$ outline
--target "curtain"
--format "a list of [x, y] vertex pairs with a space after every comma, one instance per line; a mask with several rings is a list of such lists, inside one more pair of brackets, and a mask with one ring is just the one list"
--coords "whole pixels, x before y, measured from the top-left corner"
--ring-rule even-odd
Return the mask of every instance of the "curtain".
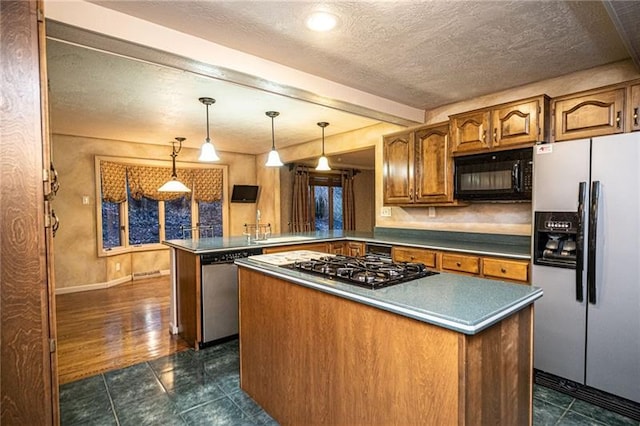
[[[185, 193], [159, 192], [158, 188], [170, 179], [172, 169], [168, 167], [148, 166], [118, 163], [107, 161], [100, 161], [100, 167], [102, 190], [102, 197], [104, 201], [120, 203], [127, 199], [126, 186], [127, 184], [133, 198], [138, 200], [144, 197], [159, 201], [165, 201], [177, 199], [183, 197]], [[223, 187], [223, 171], [219, 168], [189, 168], [185, 169], [176, 169], [177, 178], [193, 191], [188, 195], [197, 201], [208, 202], [218, 201], [222, 199]]]
[[124, 164], [102, 161], [100, 163], [101, 189], [102, 197], [103, 201], [117, 203], [121, 203], [125, 201], [127, 197], [125, 184], [126, 180], [126, 167]]
[[354, 182], [354, 171], [342, 172], [342, 191], [343, 213], [343, 227], [345, 231], [355, 230], [355, 208], [353, 184]]
[[308, 168], [299, 167], [295, 170], [293, 189], [293, 198], [291, 232], [302, 232], [314, 230], [314, 222], [312, 212], [312, 200], [310, 192]]
[[[127, 165], [127, 174], [129, 189], [133, 198], [137, 200], [141, 199], [143, 196], [154, 200], [161, 201], [173, 200], [183, 197], [185, 193], [163, 192], [159, 192], [158, 188], [164, 184], [171, 176], [171, 168], [133, 165]], [[177, 178], [189, 188], [193, 188], [191, 170], [176, 169]]]
[[223, 191], [223, 173], [222, 169], [216, 168], [211, 169], [191, 169], [193, 181], [193, 187], [191, 188], [193, 192], [193, 198], [199, 202], [212, 202], [221, 200]]

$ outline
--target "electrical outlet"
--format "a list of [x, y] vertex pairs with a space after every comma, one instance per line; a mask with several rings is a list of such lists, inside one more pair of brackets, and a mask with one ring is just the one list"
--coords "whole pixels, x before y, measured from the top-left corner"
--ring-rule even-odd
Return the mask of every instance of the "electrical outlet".
[[428, 207], [428, 217], [432, 218], [436, 217], [436, 208], [434, 207]]
[[89, 203], [89, 196], [85, 195], [82, 198], [82, 204], [84, 205], [88, 205]]
[[116, 271], [120, 271], [121, 267], [121, 266], [120, 262], [116, 262], [115, 267]]
[[381, 210], [381, 216], [384, 217], [391, 217], [391, 207], [382, 207]]

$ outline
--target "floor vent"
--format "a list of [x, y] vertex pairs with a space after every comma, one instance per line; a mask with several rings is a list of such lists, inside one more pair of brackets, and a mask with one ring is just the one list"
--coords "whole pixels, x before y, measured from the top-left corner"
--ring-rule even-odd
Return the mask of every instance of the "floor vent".
[[640, 421], [640, 404], [578, 383], [544, 372], [534, 369], [535, 383], [590, 403], [638, 421]]
[[136, 280], [149, 278], [156, 277], [160, 276], [161, 274], [160, 270], [155, 270], [153, 271], [141, 272], [137, 272], [132, 275], [132, 280]]

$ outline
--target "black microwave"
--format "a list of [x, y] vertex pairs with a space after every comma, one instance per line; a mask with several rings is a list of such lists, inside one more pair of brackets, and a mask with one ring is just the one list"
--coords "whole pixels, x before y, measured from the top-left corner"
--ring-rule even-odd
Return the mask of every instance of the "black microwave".
[[499, 151], [490, 153], [458, 157], [455, 158], [455, 198], [459, 200], [476, 201], [524, 201], [531, 200], [533, 163], [532, 158], [533, 148]]

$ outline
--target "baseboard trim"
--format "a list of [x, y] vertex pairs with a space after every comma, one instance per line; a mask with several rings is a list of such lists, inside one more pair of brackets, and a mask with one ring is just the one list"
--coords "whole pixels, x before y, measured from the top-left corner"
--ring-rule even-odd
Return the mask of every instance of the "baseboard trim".
[[640, 420], [640, 404], [599, 390], [536, 369], [534, 369], [534, 379], [536, 384], [544, 386], [578, 399], [582, 400], [638, 421]]
[[67, 287], [57, 288], [55, 290], [55, 295], [97, 290], [110, 288], [124, 283], [146, 278], [169, 275], [170, 270], [161, 270], [152, 275], [134, 277], [134, 275], [127, 275], [117, 279], [105, 282]]

